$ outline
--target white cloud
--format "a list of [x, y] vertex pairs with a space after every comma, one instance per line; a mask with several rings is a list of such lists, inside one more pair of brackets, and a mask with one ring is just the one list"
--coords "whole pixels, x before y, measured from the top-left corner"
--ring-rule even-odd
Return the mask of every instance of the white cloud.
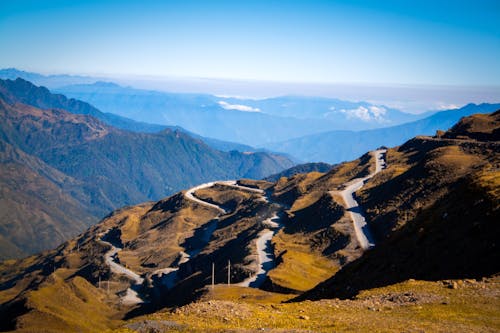
[[351, 119], [356, 118], [360, 119], [364, 121], [371, 121], [384, 122], [388, 121], [383, 116], [388, 112], [384, 107], [372, 106], [366, 107], [360, 106], [355, 109], [342, 109], [338, 111], [345, 114], [346, 114], [347, 118]]
[[371, 112], [375, 118], [382, 118], [387, 112], [387, 110], [383, 107], [374, 106], [370, 106], [369, 108]]
[[224, 101], [219, 101], [218, 104], [223, 108], [227, 110], [234, 110], [248, 112], [260, 112], [262, 111], [258, 108], [254, 108], [250, 106], [235, 104], [230, 104]]
[[460, 107], [454, 104], [439, 104], [438, 109], [441, 110], [448, 110], [457, 109]]

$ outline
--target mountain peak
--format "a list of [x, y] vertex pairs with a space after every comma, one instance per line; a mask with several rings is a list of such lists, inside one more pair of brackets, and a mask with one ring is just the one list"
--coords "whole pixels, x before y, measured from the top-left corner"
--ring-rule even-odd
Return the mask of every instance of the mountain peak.
[[491, 114], [475, 114], [471, 116], [463, 118], [442, 136], [446, 138], [459, 139], [471, 139], [481, 141], [500, 141], [500, 110], [498, 110]]
[[110, 88], [120, 88], [121, 86], [115, 83], [107, 81], [97, 81], [94, 83], [90, 85], [97, 87]]

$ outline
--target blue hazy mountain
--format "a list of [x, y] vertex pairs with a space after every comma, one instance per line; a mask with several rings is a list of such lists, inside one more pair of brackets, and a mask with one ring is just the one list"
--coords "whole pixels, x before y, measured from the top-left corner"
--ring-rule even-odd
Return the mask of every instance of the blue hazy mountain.
[[19, 70], [15, 68], [9, 68], [5, 69], [0, 69], [0, 79], [7, 79], [14, 80], [19, 77], [31, 82], [37, 85], [41, 85], [46, 87], [50, 89], [64, 86], [73, 84], [92, 83], [100, 79], [99, 78], [87, 76], [69, 75], [64, 74], [62, 75], [44, 75], [36, 73]]
[[384, 127], [415, 120], [420, 117], [386, 107], [373, 105], [365, 102], [349, 102], [330, 98], [287, 96], [259, 100], [232, 98], [203, 94], [189, 94], [169, 93], [136, 89], [105, 82], [97, 82], [93, 84], [81, 84], [58, 88], [57, 91], [71, 97], [86, 101], [104, 111], [127, 117], [138, 121], [168, 125], [176, 125], [201, 135], [222, 140], [239, 142], [250, 145], [257, 145], [330, 130], [339, 129], [359, 130]]
[[426, 118], [409, 123], [396, 126], [378, 129], [361, 131], [331, 131], [297, 138], [281, 142], [265, 145], [269, 150], [278, 149], [282, 152], [287, 153], [303, 161], [314, 162], [319, 162], [336, 163], [356, 158], [365, 152], [381, 146], [395, 146], [400, 144], [413, 137], [420, 135], [433, 135], [438, 130], [446, 130], [454, 124], [462, 117], [471, 115], [477, 113], [489, 113], [500, 109], [500, 104], [469, 104], [459, 109], [449, 110], [438, 112]]
[[296, 96], [290, 95], [264, 99], [249, 99], [227, 98], [223, 100], [229, 104], [243, 104], [252, 108], [260, 110], [272, 115], [284, 117], [292, 117], [300, 119], [319, 119], [329, 121], [357, 121], [361, 124], [349, 124], [354, 127], [381, 127], [411, 121], [421, 117], [420, 115], [409, 114], [396, 109], [383, 106], [378, 106], [365, 102], [356, 102], [346, 101], [334, 98], [302, 96]]
[[263, 99], [249, 99], [218, 96], [207, 94], [170, 93], [124, 87], [111, 82], [106, 82], [103, 78], [63, 75], [52, 75], [48, 76], [11, 69], [0, 70], [0, 78], [14, 79], [19, 76], [36, 84], [46, 86], [69, 97], [88, 102], [104, 112], [132, 119], [139, 122], [157, 124], [167, 126], [178, 126], [202, 136], [224, 141], [236, 142], [254, 146], [332, 130], [360, 130], [386, 127], [416, 120], [423, 116], [405, 113], [398, 110], [365, 102], [352, 102], [331, 98], [295, 96], [286, 96]]

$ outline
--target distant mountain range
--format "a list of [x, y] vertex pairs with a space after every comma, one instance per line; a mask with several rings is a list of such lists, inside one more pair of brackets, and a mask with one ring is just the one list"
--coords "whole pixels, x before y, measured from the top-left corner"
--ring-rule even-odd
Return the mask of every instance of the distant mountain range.
[[[20, 77], [48, 87], [67, 96], [88, 102], [104, 112], [123, 116], [140, 122], [181, 127], [205, 137], [257, 146], [326, 131], [343, 129], [360, 130], [385, 127], [416, 120], [425, 116], [405, 113], [388, 107], [362, 102], [350, 102], [332, 98], [287, 96], [264, 99], [250, 99], [198, 94], [169, 93], [136, 89], [122, 86], [96, 78], [90, 83], [92, 78], [62, 75], [47, 76], [10, 69], [0, 71], [0, 78], [11, 78]], [[65, 81], [72, 84], [64, 85]]]
[[477, 113], [489, 113], [499, 109], [500, 104], [470, 104], [458, 109], [441, 111], [434, 114], [423, 119], [401, 125], [384, 128], [362, 131], [332, 131], [296, 138], [290, 140], [264, 145], [267, 149], [280, 151], [291, 155], [303, 161], [337, 163], [355, 158], [366, 151], [375, 149], [381, 146], [392, 146], [397, 145], [417, 135], [433, 135], [438, 130], [447, 130], [462, 117]]
[[[46, 90], [19, 79], [15, 81], [0, 81], [0, 157], [2, 217], [0, 221], [0, 234], [3, 238], [0, 258], [23, 255], [49, 248], [88, 226], [115, 208], [150, 200], [155, 200], [189, 186], [215, 179], [231, 179], [245, 177], [258, 179], [291, 167], [294, 163], [286, 157], [262, 152], [253, 153], [225, 152], [216, 150], [178, 130], [166, 129], [157, 133], [139, 133], [122, 130], [104, 123], [94, 117], [113, 117], [99, 111], [86, 103], [52, 94]], [[68, 109], [78, 114], [70, 113], [64, 109]]]
[[74, 84], [91, 83], [95, 82], [100, 78], [86, 76], [70, 75], [44, 75], [36, 73], [19, 70], [15, 68], [7, 68], [5, 69], [0, 69], [0, 78], [5, 80], [7, 79], [14, 80], [17, 78], [22, 78], [33, 83], [37, 85], [41, 85], [51, 89], [68, 85]]
[[383, 127], [418, 119], [418, 116], [408, 114], [395, 110], [362, 102], [356, 103], [324, 98], [289, 96], [258, 100], [230, 98], [203, 94], [187, 94], [167, 93], [134, 89], [103, 82], [99, 82], [92, 84], [73, 85], [56, 89], [57, 91], [71, 97], [86, 101], [105, 111], [121, 115], [135, 120], [154, 123], [180, 126], [201, 135], [228, 141], [234, 141], [255, 146], [270, 142], [332, 129], [362, 129]]
[[433, 135], [437, 129], [446, 130], [462, 117], [479, 112], [491, 112], [497, 108], [498, 104], [467, 105], [459, 109], [423, 113], [418, 115], [407, 114], [397, 110], [364, 102], [349, 102], [331, 98], [287, 96], [259, 100], [199, 94], [168, 93], [124, 87], [100, 78], [60, 75], [48, 76], [9, 69], [0, 71], [0, 77], [26, 77], [53, 87], [59, 92], [71, 97], [88, 102], [104, 112], [98, 113], [86, 111], [113, 126], [135, 131], [154, 132], [164, 128], [180, 129], [219, 150], [258, 151], [257, 147], [265, 151], [279, 151], [287, 154], [293, 159], [303, 162], [319, 162], [336, 163], [355, 158], [364, 152], [383, 145], [388, 146], [396, 145], [417, 135]]

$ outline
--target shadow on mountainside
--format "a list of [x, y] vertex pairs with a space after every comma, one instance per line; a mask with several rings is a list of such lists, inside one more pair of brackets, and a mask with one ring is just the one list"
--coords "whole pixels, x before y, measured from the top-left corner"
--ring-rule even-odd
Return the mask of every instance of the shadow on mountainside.
[[498, 246], [498, 237], [500, 233], [499, 203], [482, 191], [471, 176], [457, 183], [447, 196], [438, 201], [432, 206], [424, 210], [388, 239], [365, 253], [362, 257], [347, 265], [333, 277], [295, 299], [296, 300], [331, 298], [350, 298], [362, 290], [386, 286], [410, 279], [433, 280], [464, 278], [479, 278], [497, 273], [500, 269], [500, 252]]

